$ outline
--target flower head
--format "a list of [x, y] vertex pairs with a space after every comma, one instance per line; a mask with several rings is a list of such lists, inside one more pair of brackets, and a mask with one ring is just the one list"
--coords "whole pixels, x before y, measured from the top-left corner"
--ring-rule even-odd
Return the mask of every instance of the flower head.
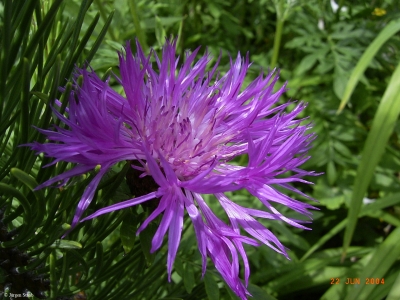
[[[147, 58], [137, 42], [137, 55], [132, 56], [129, 42], [126, 47], [126, 55], [119, 54], [121, 78], [116, 78], [123, 87], [126, 97], [121, 96], [100, 79], [94, 72], [78, 68], [77, 75], [83, 75], [83, 85], [76, 84], [69, 98], [69, 105], [64, 115], [52, 109], [68, 130], [57, 126], [52, 130], [37, 129], [51, 142], [43, 144], [37, 143], [30, 144], [31, 148], [55, 159], [53, 163], [64, 161], [77, 164], [74, 168], [49, 180], [37, 188], [42, 188], [56, 183], [65, 184], [71, 177], [86, 173], [100, 164], [101, 168], [86, 189], [79, 202], [72, 224], [72, 228], [79, 222], [113, 211], [136, 205], [157, 198], [158, 205], [140, 227], [138, 233], [158, 216], [162, 215], [161, 221], [152, 241], [152, 251], [159, 249], [168, 230], [168, 247], [167, 270], [170, 277], [180, 241], [185, 210], [193, 224], [203, 262], [203, 275], [206, 269], [206, 261], [209, 256], [228, 285], [241, 299], [245, 299], [249, 293], [246, 288], [250, 274], [249, 265], [243, 244], [258, 246], [261, 242], [287, 257], [286, 249], [274, 234], [261, 224], [257, 219], [281, 220], [295, 227], [306, 229], [302, 224], [308, 222], [287, 218], [275, 208], [273, 203], [278, 203], [309, 217], [311, 205], [291, 198], [281, 192], [283, 188], [307, 197], [289, 183], [294, 182], [308, 183], [302, 177], [317, 174], [298, 168], [308, 159], [307, 152], [314, 135], [306, 132], [312, 126], [294, 118], [305, 108], [305, 103], [298, 103], [292, 111], [284, 113], [291, 103], [280, 104], [279, 100], [286, 87], [273, 91], [278, 76], [273, 72], [265, 76], [261, 74], [245, 88], [241, 87], [250, 64], [248, 57], [242, 58], [239, 53], [235, 61], [231, 59], [229, 71], [219, 79], [216, 73], [218, 61], [211, 70], [206, 71], [211, 58], [208, 53], [195, 61], [199, 49], [187, 54], [180, 68], [174, 42], [166, 41], [161, 58], [153, 51]], [[99, 181], [112, 166], [121, 161], [134, 161], [131, 167], [141, 173], [140, 177], [151, 176], [155, 183], [156, 188], [144, 195], [100, 209], [92, 215], [82, 218], [92, 199]], [[244, 207], [230, 200], [224, 192], [246, 189], [264, 205], [264, 210]], [[230, 219], [228, 225], [220, 220], [208, 206], [202, 194], [213, 194]], [[248, 163], [245, 167], [234, 164], [232, 159], [248, 154]], [[245, 283], [239, 279], [239, 263], [241, 257], [244, 265]], [[156, 62], [153, 69], [152, 56]]]

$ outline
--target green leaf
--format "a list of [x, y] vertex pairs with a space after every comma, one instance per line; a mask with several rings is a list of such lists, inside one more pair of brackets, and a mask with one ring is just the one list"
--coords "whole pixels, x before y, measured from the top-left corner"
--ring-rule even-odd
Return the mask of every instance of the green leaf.
[[204, 282], [207, 295], [209, 300], [219, 300], [219, 288], [217, 283], [212, 275], [208, 272], [206, 272], [206, 274], [204, 276]]
[[50, 246], [50, 248], [65, 249], [81, 249], [82, 247], [83, 246], [79, 243], [75, 241], [67, 240], [59, 240], [61, 239], [57, 240]]
[[133, 213], [129, 211], [124, 218], [121, 225], [120, 230], [120, 236], [123, 247], [125, 252], [128, 253], [133, 249], [136, 237], [136, 233], [138, 222], [137, 217]]
[[341, 112], [349, 100], [361, 76], [365, 71], [369, 65], [372, 59], [385, 42], [389, 39], [400, 30], [400, 19], [393, 21], [386, 25], [380, 33], [369, 46], [361, 57], [356, 66], [351, 74], [344, 92], [342, 96], [340, 105], [337, 113]]
[[240, 300], [240, 298], [233, 292], [229, 286], [225, 283], [224, 285], [225, 289], [231, 300]]
[[[30, 223], [30, 227], [35, 228], [42, 222], [45, 216], [45, 212], [42, 208], [46, 206], [44, 194], [43, 190], [35, 191], [33, 190], [39, 185], [34, 178], [28, 174], [21, 170], [17, 168], [11, 168], [11, 174], [27, 186], [33, 193], [37, 201], [31, 201], [32, 208], [34, 217]], [[29, 196], [27, 200], [31, 199]]]
[[78, 61], [78, 59], [81, 55], [82, 54], [85, 47], [95, 28], [100, 17], [100, 13], [97, 13], [92, 22], [87, 29], [86, 28], [85, 34], [81, 39], [73, 57], [72, 56], [72, 60], [73, 62]]
[[[385, 298], [389, 293], [391, 289], [394, 285], [399, 273], [400, 273], [399, 271], [395, 272], [395, 273], [389, 272], [385, 275], [384, 282], [382, 282], [382, 280], [378, 281], [379, 285], [378, 283], [377, 285], [373, 291], [368, 297], [379, 300], [383, 299], [387, 299], [389, 298]], [[376, 277], [375, 279], [375, 285], [376, 283]]]
[[[330, 274], [345, 274], [346, 268], [332, 269], [331, 265], [337, 265], [337, 261], [340, 259], [341, 249], [329, 249], [316, 253], [313, 258], [309, 258], [303, 262], [297, 262], [289, 263], [277, 269], [265, 270], [263, 274], [263, 278], [270, 278], [267, 284], [268, 290], [272, 290], [284, 294], [292, 293], [303, 290], [306, 288], [316, 287], [325, 284], [329, 283]], [[371, 249], [366, 247], [349, 247], [349, 253], [354, 256], [363, 256], [371, 251]], [[303, 280], [307, 277], [307, 281]]]
[[363, 206], [361, 212], [360, 211], [360, 216], [364, 216], [370, 212], [372, 212], [387, 208], [388, 207], [393, 206], [399, 203], [400, 203], [400, 193], [396, 193], [391, 195], [378, 199], [374, 202]]
[[184, 276], [184, 269], [182, 261], [179, 257], [176, 257], [174, 264], [175, 271], [177, 272], [179, 276], [183, 278]]
[[301, 249], [305, 251], [309, 249], [310, 245], [308, 243], [304, 238], [299, 235], [295, 234], [290, 230], [289, 231], [288, 227], [278, 222], [272, 222], [270, 226], [273, 229], [280, 233], [284, 238], [285, 239], [285, 243], [290, 243]]
[[60, 7], [63, 2], [63, 0], [55, 0], [57, 1], [53, 1], [51, 8], [49, 10], [35, 33], [30, 41], [29, 45], [25, 51], [25, 55], [30, 58], [32, 59], [35, 48], [37, 47], [45, 33], [53, 24], [53, 21]]
[[333, 186], [337, 178], [337, 173], [335, 165], [333, 161], [329, 161], [328, 165], [327, 166], [327, 175], [328, 183]]
[[104, 262], [103, 250], [103, 246], [101, 242], [97, 242], [96, 245], [96, 262], [94, 274], [100, 274], [100, 272], [102, 269]]
[[[8, 196], [14, 197], [17, 199], [24, 209], [26, 216], [25, 215], [24, 221], [29, 222], [27, 221], [31, 219], [31, 207], [28, 200], [27, 199], [20, 191], [9, 185], [3, 184], [5, 183], [0, 183], [0, 194], [2, 194]], [[1, 205], [5, 205], [2, 202]]]
[[153, 262], [155, 257], [155, 253], [150, 253], [151, 248], [152, 244], [152, 240], [157, 229], [157, 225], [154, 223], [150, 223], [139, 235], [141, 246], [142, 251], [145, 256], [147, 265], [148, 267], [152, 265]]
[[345, 228], [345, 227], [347, 223], [347, 218], [338, 223], [335, 227], [334, 227], [326, 234], [319, 239], [303, 256], [300, 260], [300, 262], [302, 262], [312, 254], [329, 240], [338, 233]]
[[148, 46], [146, 40], [146, 36], [144, 31], [141, 26], [140, 21], [138, 10], [137, 0], [129, 0], [128, 2], [133, 22], [135, 27], [136, 35], [138, 39], [145, 54], [146, 54], [148, 50]]
[[339, 208], [344, 202], [345, 204], [345, 196], [343, 195], [333, 197], [325, 198], [320, 199], [320, 203], [324, 205], [329, 209], [331, 210], [335, 210]]
[[333, 143], [333, 147], [341, 154], [346, 157], [352, 157], [352, 154], [350, 150], [342, 143], [337, 140], [336, 139]]
[[270, 295], [263, 289], [258, 286], [251, 284], [249, 284], [248, 289], [251, 294], [253, 298], [251, 299], [264, 300], [276, 300], [276, 298]]
[[51, 299], [55, 299], [56, 298], [57, 290], [57, 285], [56, 266], [56, 253], [54, 249], [49, 256], [50, 275], [51, 288], [50, 289], [50, 297]]
[[184, 285], [187, 292], [189, 294], [191, 293], [195, 285], [195, 281], [194, 274], [193, 265], [190, 263], [186, 263], [184, 270], [184, 274], [183, 279]]
[[[395, 217], [388, 214], [384, 214], [382, 210], [388, 207], [393, 206], [400, 203], [400, 193], [395, 193], [395, 194], [379, 199], [372, 203], [363, 206], [361, 211], [359, 217], [367, 215], [372, 217], [381, 218], [386, 218], [390, 216], [395, 219]], [[346, 217], [326, 234], [319, 239], [303, 256], [300, 260], [300, 262], [304, 261], [308, 257], [329, 240], [338, 233], [345, 228], [348, 219]], [[331, 203], [328, 202], [335, 199], [340, 200], [340, 204], [344, 202], [344, 196], [337, 196], [339, 197], [332, 198], [320, 199], [320, 203], [327, 205], [328, 208], [336, 207], [335, 202]], [[386, 219], [385, 222], [391, 221]]]
[[383, 221], [396, 227], [400, 227], [400, 219], [399, 219], [391, 214], [380, 210], [376, 211], [372, 211], [368, 213], [364, 214], [366, 215]]
[[[86, 57], [86, 60], [89, 64], [97, 52], [107, 32], [107, 31], [110, 27], [110, 25], [114, 15], [114, 11], [112, 11], [108, 17], [99, 35], [98, 35], [96, 40]], [[110, 32], [112, 32], [111, 29]]]
[[313, 53], [314, 54], [310, 54], [304, 57], [296, 68], [294, 73], [296, 77], [301, 75], [303, 74], [313, 67], [317, 60], [317, 55]]
[[16, 177], [16, 178], [22, 182], [27, 186], [28, 186], [30, 190], [34, 190], [34, 188], [38, 186], [38, 184], [34, 178], [28, 174], [21, 170], [17, 168], [12, 168], [11, 170], [11, 174]]
[[344, 94], [346, 87], [346, 85], [349, 81], [348, 73], [346, 73], [343, 69], [339, 68], [338, 67], [335, 71], [334, 77], [333, 88], [334, 91], [336, 96], [340, 99]]
[[160, 18], [157, 16], [155, 16], [155, 20], [156, 26], [155, 30], [156, 38], [160, 47], [165, 43], [166, 33], [166, 32]]
[[[366, 278], [384, 278], [386, 273], [390, 268], [396, 261], [400, 254], [400, 228], [396, 228], [385, 240], [378, 248], [374, 253], [371, 259], [365, 267], [360, 272], [363, 281]], [[362, 284], [358, 286], [352, 285], [349, 293], [346, 298], [346, 300], [359, 299], [368, 299], [368, 297], [376, 287], [376, 284]]]
[[[99, 0], [95, 0], [95, 2], [100, 12], [102, 19], [107, 23], [108, 21], [106, 16], [107, 14], [105, 9], [106, 5], [105, 5]], [[117, 37], [115, 36], [113, 28], [108, 28], [110, 26], [106, 25], [103, 28], [103, 30], [106, 29], [106, 32], [104, 33], [107, 33], [107, 29], [108, 29], [108, 32], [112, 40], [115, 41], [117, 40]], [[118, 8], [119, 5], [118, 4], [114, 2], [114, 7]], [[113, 15], [114, 13], [114, 9], [111, 13]], [[100, 38], [103, 39], [103, 37]]]
[[386, 299], [387, 300], [396, 300], [400, 299], [400, 271], [399, 273], [396, 280], [391, 289]]
[[[23, 64], [21, 77], [22, 97], [22, 101], [20, 101], [21, 116], [20, 131], [21, 136], [20, 143], [28, 143], [28, 138], [29, 130], [31, 125], [29, 112], [30, 110], [29, 100], [30, 96], [30, 67], [31, 69], [30, 63], [25, 56], [22, 61], [22, 66]], [[21, 155], [25, 151], [20, 151]]]
[[348, 214], [349, 221], [346, 228], [343, 244], [343, 255], [342, 259], [345, 257], [347, 248], [349, 247], [357, 222], [362, 203], [363, 198], [373, 175], [375, 169], [384, 152], [386, 145], [393, 130], [400, 113], [400, 95], [398, 88], [400, 85], [400, 63], [396, 69], [383, 96], [373, 121], [372, 126], [367, 138], [362, 155], [361, 161], [358, 167], [351, 201]]

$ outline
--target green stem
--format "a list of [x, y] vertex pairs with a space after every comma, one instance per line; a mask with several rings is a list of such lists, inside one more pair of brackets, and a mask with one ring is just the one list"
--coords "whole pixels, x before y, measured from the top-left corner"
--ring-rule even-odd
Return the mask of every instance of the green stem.
[[277, 14], [277, 23], [274, 41], [273, 49], [273, 53], [270, 65], [271, 69], [275, 68], [276, 65], [278, 60], [282, 34], [284, 22], [284, 20], [279, 17], [279, 14]]
[[49, 257], [50, 273], [50, 299], [56, 299], [57, 291], [57, 287], [56, 268], [56, 252], [57, 251], [53, 250]]
[[[273, 53], [270, 65], [271, 69], [275, 68], [278, 62], [279, 53], [282, 36], [283, 28], [284, 23], [289, 14], [292, 4], [291, 5], [289, 1], [287, 4], [285, 0], [275, 0], [274, 2], [275, 4], [277, 20], [275, 36], [274, 38]], [[286, 7], [285, 6], [286, 3]]]
[[146, 37], [142, 29], [140, 24], [140, 20], [137, 11], [138, 13], [137, 3], [136, 5], [136, 0], [130, 0], [132, 1], [128, 1], [130, 10], [134, 24], [138, 40], [144, 52], [144, 53], [148, 53], [148, 46], [146, 41]]

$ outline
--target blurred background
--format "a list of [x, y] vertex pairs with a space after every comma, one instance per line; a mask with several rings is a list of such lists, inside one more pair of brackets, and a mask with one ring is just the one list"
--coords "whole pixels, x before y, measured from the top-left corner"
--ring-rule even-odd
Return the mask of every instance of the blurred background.
[[[158, 53], [167, 38], [177, 38], [177, 50], [182, 58], [185, 50], [201, 47], [201, 55], [208, 49], [215, 61], [221, 52], [220, 73], [229, 70], [229, 57], [248, 53], [253, 63], [246, 79], [247, 84], [262, 70], [266, 73], [275, 68], [281, 73], [276, 89], [287, 83], [288, 90], [281, 101], [300, 100], [310, 103], [300, 117], [309, 117], [318, 136], [310, 152], [311, 158], [302, 168], [325, 174], [308, 179], [315, 183], [311, 186], [296, 184], [296, 188], [318, 200], [309, 232], [292, 228], [280, 222], [263, 222], [289, 250], [290, 261], [265, 246], [246, 248], [251, 266], [250, 291], [255, 299], [400, 299], [400, 126], [398, 120], [400, 109], [400, 4], [397, 0], [330, 1], [326, 0], [197, 0], [175, 1], [103, 0], [25, 0], [0, 0], [0, 7], [0, 243], [0, 296], [4, 299], [23, 298], [42, 299], [236, 299], [210, 262], [205, 277], [201, 280], [201, 260], [192, 226], [187, 219], [171, 282], [166, 279], [166, 245], [158, 252], [149, 255], [151, 239], [158, 225], [153, 223], [136, 238], [135, 232], [145, 217], [143, 210], [132, 208], [116, 212], [82, 223], [63, 240], [61, 235], [68, 229], [81, 194], [95, 173], [79, 177], [64, 187], [33, 191], [36, 185], [72, 167], [62, 162], [43, 169], [51, 160], [18, 145], [34, 141], [44, 143], [44, 137], [32, 127], [47, 128], [58, 122], [48, 106], [58, 99], [66, 106], [65, 97], [57, 87], [63, 86], [70, 90], [73, 68], [89, 64], [100, 76], [119, 75], [117, 50], [121, 52], [127, 41], [138, 39], [147, 54], [152, 47]], [[113, 203], [131, 198], [122, 166], [115, 166], [100, 184], [89, 213]], [[260, 208], [260, 204], [248, 192], [227, 193], [231, 199], [248, 207]], [[216, 214], [226, 218], [218, 205], [210, 204]], [[112, 77], [110, 83], [119, 93], [124, 91]], [[278, 207], [289, 218], [292, 213], [286, 207]], [[247, 163], [245, 157], [236, 163]]]

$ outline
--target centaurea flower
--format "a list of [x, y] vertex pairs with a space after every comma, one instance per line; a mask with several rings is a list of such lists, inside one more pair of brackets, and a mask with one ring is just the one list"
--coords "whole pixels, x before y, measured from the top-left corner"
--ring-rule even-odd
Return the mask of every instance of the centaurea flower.
[[[306, 132], [312, 126], [294, 118], [307, 106], [300, 101], [291, 112], [283, 113], [291, 103], [278, 104], [280, 97], [285, 90], [285, 85], [274, 93], [273, 89], [278, 77], [273, 71], [265, 77], [262, 73], [246, 87], [242, 88], [243, 82], [250, 65], [248, 55], [243, 59], [239, 53], [235, 61], [231, 59], [229, 71], [219, 79], [216, 73], [219, 60], [210, 71], [206, 69], [212, 57], [207, 53], [196, 61], [199, 48], [192, 53], [186, 53], [186, 58], [181, 67], [176, 56], [176, 42], [166, 41], [160, 59], [154, 51], [146, 57], [137, 41], [137, 55], [131, 55], [130, 43], [126, 47], [126, 55], [119, 54], [121, 79], [117, 79], [123, 87], [126, 97], [120, 95], [98, 77], [95, 72], [78, 68], [76, 76], [83, 76], [82, 86], [76, 84], [69, 98], [69, 105], [64, 115], [54, 108], [54, 112], [68, 130], [57, 126], [52, 130], [37, 129], [51, 142], [43, 144], [37, 142], [30, 144], [31, 148], [55, 159], [53, 163], [64, 161], [77, 164], [74, 168], [41, 184], [38, 189], [57, 183], [64, 184], [72, 177], [83, 174], [99, 165], [100, 169], [83, 193], [72, 222], [72, 228], [78, 223], [113, 211], [125, 208], [158, 198], [158, 205], [138, 229], [138, 234], [157, 216], [162, 215], [161, 221], [152, 241], [152, 253], [160, 248], [168, 230], [167, 270], [170, 278], [181, 237], [185, 209], [193, 224], [202, 260], [202, 271], [204, 276], [208, 256], [214, 262], [215, 266], [231, 289], [243, 300], [250, 295], [246, 288], [250, 273], [248, 260], [244, 248], [244, 243], [256, 246], [261, 242], [287, 257], [286, 249], [274, 234], [260, 223], [256, 218], [283, 221], [297, 228], [308, 229], [301, 224], [310, 222], [287, 218], [271, 204], [278, 203], [308, 217], [313, 206], [291, 198], [275, 188], [280, 187], [308, 197], [289, 183], [296, 182], [311, 183], [301, 178], [318, 174], [298, 168], [308, 159], [307, 152], [315, 135]], [[100, 180], [112, 166], [123, 161], [136, 161], [131, 167], [142, 172], [141, 177], [152, 176], [157, 186], [156, 190], [144, 195], [103, 208], [82, 219], [83, 214], [90, 204]], [[265, 206], [265, 210], [244, 207], [230, 200], [224, 193], [246, 189]], [[202, 194], [213, 194], [229, 217], [228, 225], [220, 220], [208, 206]], [[238, 166], [231, 161], [247, 153], [249, 163], [245, 166]], [[239, 277], [239, 262], [241, 256], [244, 267], [244, 284]], [[151, 61], [153, 56], [156, 62], [154, 69]]]

